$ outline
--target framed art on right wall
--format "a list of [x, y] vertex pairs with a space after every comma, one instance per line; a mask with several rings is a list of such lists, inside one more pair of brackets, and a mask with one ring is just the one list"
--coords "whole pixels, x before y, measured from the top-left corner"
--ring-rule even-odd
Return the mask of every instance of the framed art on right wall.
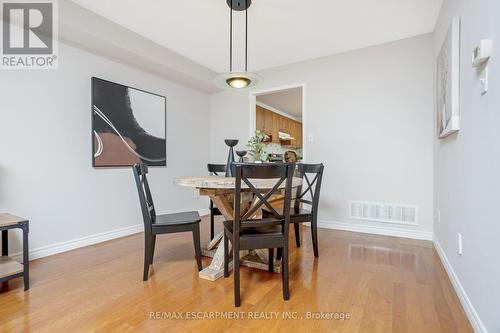
[[460, 127], [460, 18], [453, 18], [449, 29], [445, 37], [440, 51], [436, 59], [437, 63], [436, 73], [437, 75], [436, 90], [436, 102], [437, 120], [438, 138], [444, 138], [458, 131]]

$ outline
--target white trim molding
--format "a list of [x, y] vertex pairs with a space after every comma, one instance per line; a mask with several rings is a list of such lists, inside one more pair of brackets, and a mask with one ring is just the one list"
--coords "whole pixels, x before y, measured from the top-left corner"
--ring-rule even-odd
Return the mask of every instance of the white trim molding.
[[347, 231], [380, 235], [391, 236], [398, 237], [432, 241], [433, 237], [433, 233], [429, 231], [412, 230], [399, 228], [376, 226], [369, 225], [357, 223], [350, 223], [333, 221], [319, 220], [318, 223], [318, 227], [323, 228]]
[[[29, 261], [49, 256], [92, 245], [138, 233], [143, 231], [143, 223], [96, 234], [83, 237], [36, 248], [29, 251]], [[22, 253], [19, 252], [12, 255], [15, 260], [22, 260]]]
[[456, 293], [473, 328], [476, 333], [488, 333], [488, 332], [468, 296], [439, 242], [432, 232], [415, 230], [407, 230], [396, 228], [384, 227], [353, 223], [347, 223], [334, 221], [318, 220], [318, 227], [323, 228], [355, 232], [374, 234], [407, 238], [432, 241], [442, 263]]
[[486, 328], [480, 318], [472, 303], [467, 294], [454, 270], [449, 261], [446, 255], [437, 238], [434, 235], [433, 242], [434, 246], [446, 271], [449, 278], [469, 320], [473, 328], [476, 333], [488, 333]]
[[[57, 243], [32, 249], [29, 252], [29, 261], [61, 253], [84, 247], [127, 236], [138, 233], [143, 232], [144, 228], [142, 223], [131, 226], [121, 228], [96, 234]], [[13, 258], [18, 261], [22, 261], [22, 252], [12, 253]], [[206, 209], [198, 210], [200, 217], [209, 214], [209, 208]]]

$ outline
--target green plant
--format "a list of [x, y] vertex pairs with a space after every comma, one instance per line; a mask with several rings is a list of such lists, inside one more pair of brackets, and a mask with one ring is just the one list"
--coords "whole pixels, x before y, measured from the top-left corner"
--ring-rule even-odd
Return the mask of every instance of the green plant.
[[248, 147], [253, 157], [254, 162], [255, 161], [260, 161], [264, 162], [268, 159], [265, 155], [265, 144], [263, 143], [268, 137], [266, 134], [259, 130], [256, 130], [254, 136], [250, 138], [246, 146]]

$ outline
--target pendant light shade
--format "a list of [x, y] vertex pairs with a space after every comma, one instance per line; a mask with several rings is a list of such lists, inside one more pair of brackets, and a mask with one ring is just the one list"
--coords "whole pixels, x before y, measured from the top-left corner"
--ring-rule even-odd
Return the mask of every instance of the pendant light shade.
[[229, 72], [220, 74], [215, 78], [215, 82], [217, 86], [223, 89], [243, 89], [250, 88], [255, 86], [261, 82], [261, 77], [255, 73], [247, 72]]
[[233, 88], [238, 89], [246, 88], [250, 83], [251, 85], [251, 80], [245, 77], [231, 77], [233, 78], [228, 78], [226, 81], [227, 84]]
[[[214, 79], [217, 86], [223, 89], [244, 89], [252, 87], [260, 83], [261, 79], [259, 75], [247, 71], [248, 57], [248, 9], [251, 4], [251, 0], [225, 0], [230, 9], [230, 48], [229, 53], [230, 61], [229, 72], [220, 74]], [[233, 10], [240, 11], [245, 11], [245, 71], [233, 71]]]

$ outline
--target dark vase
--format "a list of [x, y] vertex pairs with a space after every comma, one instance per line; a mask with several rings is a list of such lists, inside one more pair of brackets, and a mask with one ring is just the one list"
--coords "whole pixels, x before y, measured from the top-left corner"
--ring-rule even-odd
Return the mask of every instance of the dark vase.
[[236, 151], [236, 155], [239, 156], [239, 163], [243, 163], [244, 161], [244, 157], [247, 153], [248, 152], [244, 150], [242, 151]]
[[233, 147], [237, 145], [239, 141], [240, 140], [234, 139], [227, 139], [223, 141], [231, 148], [229, 148], [229, 152], [226, 167], [226, 171], [225, 176], [228, 177], [233, 177], [233, 173], [232, 171], [231, 164], [235, 162]]

